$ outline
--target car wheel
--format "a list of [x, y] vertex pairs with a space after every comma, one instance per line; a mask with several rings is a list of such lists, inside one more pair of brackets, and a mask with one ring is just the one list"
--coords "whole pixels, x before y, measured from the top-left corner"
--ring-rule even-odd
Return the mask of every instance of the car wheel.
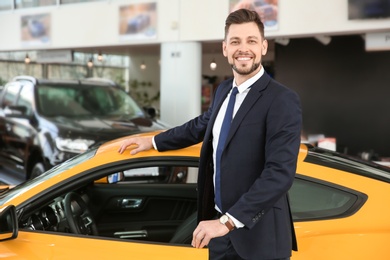
[[45, 171], [44, 165], [40, 162], [36, 163], [32, 169], [30, 176], [30, 179], [32, 179], [44, 173]]

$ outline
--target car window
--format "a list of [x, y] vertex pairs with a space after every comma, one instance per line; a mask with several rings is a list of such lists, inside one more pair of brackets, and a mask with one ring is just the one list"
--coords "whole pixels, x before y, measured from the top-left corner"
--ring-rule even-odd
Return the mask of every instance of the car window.
[[359, 200], [359, 195], [347, 189], [342, 189], [341, 187], [328, 185], [328, 184], [321, 181], [317, 181], [310, 179], [296, 178], [289, 192], [291, 208], [294, 221], [327, 219], [339, 217], [351, 213], [352, 209], [357, 206], [356, 204]]
[[30, 85], [24, 85], [24, 86], [20, 92], [20, 94], [16, 104], [17, 105], [23, 106], [27, 108], [26, 113], [26, 115], [32, 115], [33, 108], [32, 110], [32, 108], [34, 94], [33, 96], [33, 87]]
[[124, 182], [139, 183], [175, 183], [179, 184], [192, 183], [197, 183], [198, 167], [192, 167], [176, 165], [168, 166], [165, 165], [163, 166], [147, 167], [135, 168], [123, 171], [124, 175]]
[[143, 116], [143, 111], [127, 93], [115, 87], [99, 86], [69, 86], [65, 85], [59, 86], [41, 85], [38, 89], [39, 109], [40, 113], [45, 116], [92, 116], [127, 116], [131, 118]]
[[5, 91], [3, 98], [2, 104], [2, 108], [4, 108], [8, 106], [13, 105], [20, 90], [21, 86], [18, 84], [11, 84], [13, 85], [8, 85]]
[[94, 103], [94, 111], [98, 111], [99, 115], [123, 115], [142, 116], [143, 114], [142, 110], [126, 92], [120, 90], [116, 88], [99, 87], [89, 90], [89, 94], [85, 93], [83, 94], [85, 105], [89, 106], [91, 102]]
[[82, 106], [78, 100], [77, 89], [64, 86], [39, 86], [38, 91], [39, 106], [41, 114], [47, 116], [57, 116], [88, 115], [92, 114], [84, 108]]
[[11, 189], [7, 192], [0, 195], [0, 205], [5, 204], [8, 200], [12, 200], [13, 198], [18, 196], [27, 190], [29, 190], [33, 187], [54, 177], [61, 174], [62, 172], [72, 168], [76, 166], [82, 162], [88, 160], [94, 156], [98, 148], [93, 148], [79, 155], [75, 156], [70, 159], [68, 159], [66, 163], [61, 164], [57, 165], [36, 178], [28, 180], [23, 182]]

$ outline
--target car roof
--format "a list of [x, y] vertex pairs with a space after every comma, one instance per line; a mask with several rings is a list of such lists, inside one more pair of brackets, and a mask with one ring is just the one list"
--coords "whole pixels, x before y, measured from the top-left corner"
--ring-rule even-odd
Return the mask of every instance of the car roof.
[[[313, 146], [305, 143], [301, 143], [298, 158], [298, 165], [304, 163], [316, 164], [317, 165], [358, 175], [390, 183], [390, 168], [341, 153]], [[182, 149], [159, 152], [153, 149], [145, 152], [141, 152], [135, 155], [131, 155], [131, 158], [152, 157], [199, 157], [200, 155], [201, 143]], [[103, 145], [98, 149], [97, 153], [100, 153], [109, 151], [114, 152], [113, 156], [118, 156], [118, 160], [129, 158], [130, 150], [135, 147], [130, 147], [122, 154], [117, 153], [121, 143], [129, 136], [123, 138], [111, 141]], [[157, 131], [150, 133], [141, 133], [134, 136], [153, 136], [162, 131]]]
[[[101, 145], [98, 149], [96, 155], [104, 153], [104, 158], [111, 158], [108, 160], [120, 161], [118, 160], [129, 159], [130, 151], [136, 146], [129, 146], [121, 155], [117, 152], [122, 142], [131, 137], [144, 137], [149, 136], [151, 137], [163, 131], [164, 130], [149, 132], [145, 133], [141, 133], [109, 141]], [[199, 157], [202, 142], [189, 147], [177, 150], [171, 150], [162, 152], [156, 151], [158, 150], [151, 149], [147, 151], [140, 152], [134, 155], [131, 155], [131, 158], [159, 157]]]
[[317, 147], [308, 144], [304, 144], [307, 146], [307, 154], [303, 160], [305, 162], [327, 167], [362, 176], [390, 183], [390, 168], [372, 162], [348, 155], [333, 151]]
[[[327, 167], [379, 180], [390, 183], [390, 168], [354, 157], [343, 154], [333, 151], [313, 146], [305, 143], [301, 143], [298, 158], [298, 165], [303, 162]], [[131, 158], [160, 157], [199, 157], [200, 155], [201, 143], [182, 149], [159, 152], [153, 149], [139, 153], [135, 155], [131, 155]], [[130, 150], [134, 148], [134, 146], [129, 146], [123, 154], [117, 153], [121, 143], [129, 137], [125, 137], [119, 139], [113, 140], [100, 146], [96, 153], [107, 153], [104, 158], [112, 158], [109, 160], [118, 160], [129, 159]], [[137, 134], [131, 137], [154, 136], [162, 131], [156, 131], [154, 132]], [[112, 157], [118, 157], [115, 159]]]

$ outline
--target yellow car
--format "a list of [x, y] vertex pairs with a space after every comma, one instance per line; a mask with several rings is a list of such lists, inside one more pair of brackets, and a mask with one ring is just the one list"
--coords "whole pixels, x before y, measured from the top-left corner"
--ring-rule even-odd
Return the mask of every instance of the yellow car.
[[[0, 258], [19, 259], [165, 259], [208, 260], [208, 249], [195, 249], [190, 246], [192, 232], [196, 225], [196, 184], [200, 145], [174, 151], [160, 152], [152, 150], [132, 156], [128, 151], [122, 154], [117, 153], [122, 139], [117, 139], [90, 150], [54, 168], [40, 176], [14, 187], [0, 186]], [[296, 179], [290, 191], [291, 206], [297, 235], [299, 252], [293, 252], [292, 260], [390, 259], [390, 250], [388, 244], [390, 240], [390, 171], [385, 168], [348, 158], [339, 154], [302, 144], [298, 160]]]

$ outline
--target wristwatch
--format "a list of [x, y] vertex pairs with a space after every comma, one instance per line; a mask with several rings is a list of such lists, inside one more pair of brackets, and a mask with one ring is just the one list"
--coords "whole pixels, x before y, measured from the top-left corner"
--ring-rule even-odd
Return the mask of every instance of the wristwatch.
[[219, 220], [221, 224], [225, 225], [228, 229], [230, 231], [232, 231], [234, 229], [234, 225], [232, 225], [229, 221], [229, 217], [226, 215], [222, 215]]

